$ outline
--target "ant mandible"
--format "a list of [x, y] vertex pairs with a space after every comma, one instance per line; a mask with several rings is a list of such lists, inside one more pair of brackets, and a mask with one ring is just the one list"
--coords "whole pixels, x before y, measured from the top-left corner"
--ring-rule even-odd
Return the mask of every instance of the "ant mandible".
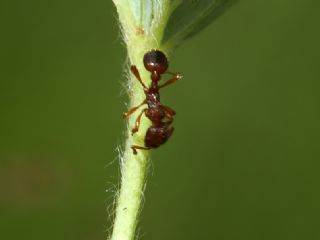
[[[156, 148], [165, 143], [173, 133], [174, 128], [170, 126], [176, 113], [170, 107], [162, 105], [160, 102], [160, 98], [159, 89], [173, 83], [182, 78], [181, 73], [171, 73], [167, 72], [168, 67], [169, 66], [167, 58], [165, 54], [159, 50], [151, 50], [144, 55], [143, 62], [147, 71], [151, 72], [151, 86], [147, 87], [143, 82], [136, 66], [131, 64], [131, 70], [137, 79], [141, 84], [147, 98], [139, 105], [131, 108], [131, 109], [122, 115], [127, 118], [139, 108], [146, 103], [148, 107], [143, 109], [136, 119], [134, 128], [132, 128], [132, 135], [138, 131], [142, 115], [145, 114], [147, 118], [149, 118], [152, 124], [147, 130], [146, 135], [144, 140], [145, 146], [131, 145], [134, 154], [137, 154], [137, 149], [144, 150], [148, 150], [152, 148]], [[173, 75], [173, 77], [164, 83], [159, 85], [158, 83], [161, 79], [161, 75], [166, 72]]]

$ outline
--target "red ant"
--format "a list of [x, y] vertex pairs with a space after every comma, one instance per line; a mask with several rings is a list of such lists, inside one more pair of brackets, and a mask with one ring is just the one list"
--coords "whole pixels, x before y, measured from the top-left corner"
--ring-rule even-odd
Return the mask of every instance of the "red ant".
[[[143, 59], [144, 65], [147, 71], [151, 72], [151, 86], [147, 87], [143, 82], [141, 78], [138, 70], [135, 65], [131, 65], [131, 70], [132, 72], [143, 87], [146, 97], [146, 98], [140, 105], [133, 107], [123, 115], [126, 119], [140, 107], [145, 104], [147, 104], [147, 108], [143, 109], [136, 119], [134, 128], [132, 130], [132, 135], [138, 131], [139, 129], [141, 119], [143, 112], [149, 120], [153, 123], [148, 129], [144, 141], [146, 147], [134, 145], [131, 146], [134, 154], [137, 154], [137, 149], [144, 150], [148, 150], [152, 148], [156, 148], [165, 143], [173, 133], [174, 128], [170, 126], [176, 113], [170, 108], [160, 104], [160, 98], [159, 89], [173, 83], [182, 78], [181, 73], [170, 73], [174, 76], [165, 83], [158, 85], [162, 74], [166, 73], [169, 64], [167, 58], [164, 53], [158, 50], [151, 50], [145, 54]], [[166, 118], [166, 121], [162, 121]]]

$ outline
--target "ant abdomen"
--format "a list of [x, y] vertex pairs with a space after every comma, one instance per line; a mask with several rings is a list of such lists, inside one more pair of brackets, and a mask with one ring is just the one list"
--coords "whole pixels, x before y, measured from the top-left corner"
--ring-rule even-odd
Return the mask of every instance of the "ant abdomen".
[[145, 138], [145, 146], [149, 148], [156, 148], [163, 144], [169, 139], [172, 134], [174, 129], [173, 127], [169, 128], [169, 125], [165, 123], [162, 126], [158, 127], [154, 127], [152, 126], [147, 130]]

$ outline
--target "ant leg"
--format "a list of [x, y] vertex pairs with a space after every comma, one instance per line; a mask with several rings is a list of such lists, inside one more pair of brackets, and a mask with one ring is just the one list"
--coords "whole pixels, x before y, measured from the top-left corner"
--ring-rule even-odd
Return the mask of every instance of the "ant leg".
[[135, 122], [135, 126], [136, 127], [132, 128], [132, 135], [138, 131], [139, 129], [142, 115], [145, 111], [147, 109], [143, 109], [139, 115], [138, 116]]
[[181, 79], [182, 77], [183, 76], [179, 73], [169, 73], [174, 75], [173, 76], [173, 77], [164, 83], [160, 85], [159, 84], [159, 88], [162, 88], [168, 85], [175, 83], [176, 81]]
[[171, 136], [174, 130], [174, 127], [171, 127], [168, 134], [168, 138]]
[[176, 114], [176, 112], [172, 109], [170, 107], [164, 106], [162, 104], [162, 107], [164, 111], [164, 113], [166, 117], [168, 120], [168, 125], [172, 123], [173, 121], [173, 116], [177, 115]]
[[143, 82], [141, 78], [140, 74], [136, 66], [135, 65], [131, 65], [131, 71], [135, 76], [139, 82], [140, 82], [144, 89], [145, 90], [147, 90], [147, 88]]
[[149, 150], [150, 148], [140, 146], [134, 145], [131, 146], [131, 147], [133, 151], [133, 154], [136, 155], [137, 153], [137, 149], [142, 150]]
[[164, 110], [166, 112], [171, 113], [169, 114], [173, 116], [177, 114], [176, 113], [174, 110], [167, 106], [161, 105], [161, 106]]
[[135, 107], [133, 107], [127, 111], [128, 112], [123, 113], [123, 118], [127, 118], [132, 114], [140, 107], [147, 102], [146, 101], [145, 99], [142, 103]]

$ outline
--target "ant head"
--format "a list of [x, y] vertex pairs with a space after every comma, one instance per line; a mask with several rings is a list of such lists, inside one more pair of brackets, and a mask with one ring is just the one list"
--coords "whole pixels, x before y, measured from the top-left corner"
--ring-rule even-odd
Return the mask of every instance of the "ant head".
[[155, 72], [159, 74], [163, 74], [167, 70], [168, 66], [168, 62], [167, 58], [164, 53], [158, 50], [151, 50], [144, 55], [144, 60], [143, 58], [144, 65], [147, 70], [151, 72]]

